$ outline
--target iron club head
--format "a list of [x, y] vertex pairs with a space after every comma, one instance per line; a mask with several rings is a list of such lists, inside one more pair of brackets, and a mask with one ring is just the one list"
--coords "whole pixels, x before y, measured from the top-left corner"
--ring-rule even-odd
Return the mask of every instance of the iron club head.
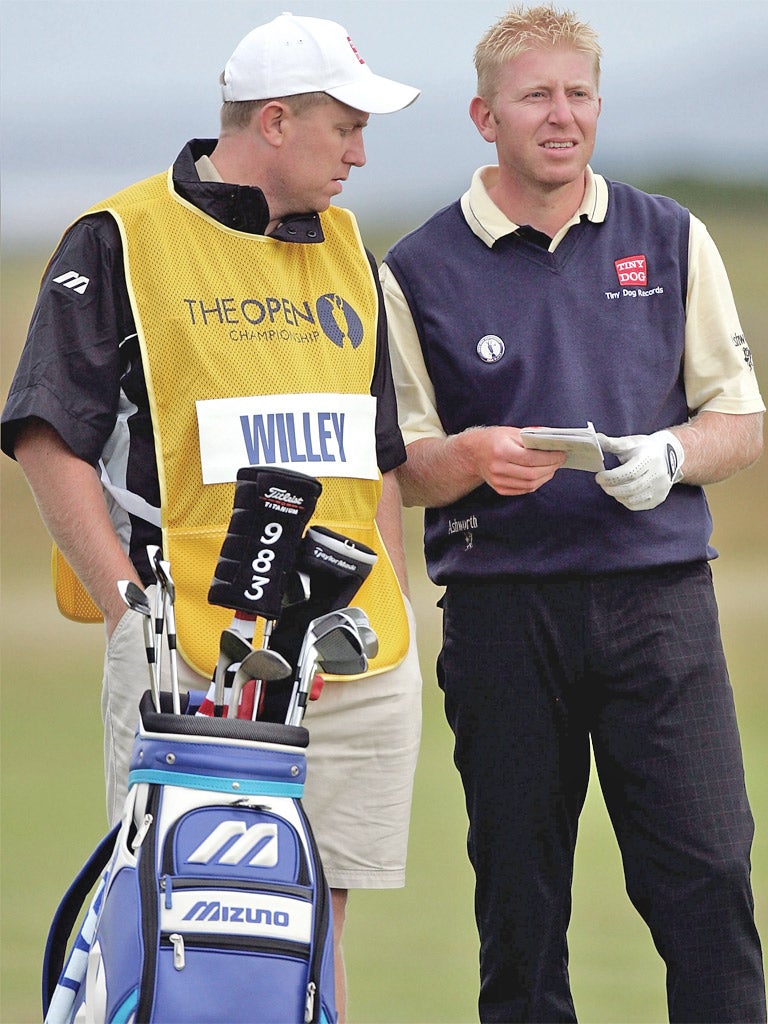
[[[228, 717], [237, 717], [242, 689], [249, 680], [256, 680], [262, 682], [269, 682], [287, 678], [291, 675], [292, 669], [289, 663], [276, 651], [266, 648], [256, 648], [251, 650], [241, 662], [236, 671], [231, 691]], [[259, 697], [255, 696], [254, 707], [257, 711], [256, 705]]]
[[359, 633], [353, 626], [340, 624], [332, 627], [314, 639], [314, 646], [317, 663], [321, 670], [329, 674], [342, 675], [352, 675], [364, 673], [369, 665]]
[[350, 606], [338, 610], [337, 614], [344, 616], [356, 629], [361, 639], [366, 656], [370, 659], [374, 658], [378, 652], [379, 646], [377, 634], [371, 626], [367, 615], [360, 607]]
[[117, 585], [120, 595], [128, 608], [142, 615], [142, 621], [151, 692], [156, 711], [160, 712], [159, 682], [157, 674], [156, 655], [154, 643], [152, 623], [152, 610], [145, 592], [131, 580], [118, 580]]
[[129, 580], [118, 580], [117, 586], [121, 596], [128, 607], [135, 611], [150, 618], [152, 617], [152, 610], [145, 592], [135, 583]]
[[169, 562], [159, 557], [159, 552], [159, 547], [153, 565], [158, 582], [163, 589], [166, 597], [172, 605], [175, 601], [175, 585], [172, 578], [170, 564]]
[[242, 662], [253, 650], [252, 646], [240, 633], [233, 629], [227, 628], [221, 632], [219, 655], [214, 672], [214, 716], [219, 717], [223, 716], [225, 681], [227, 669], [232, 665], [238, 662]]

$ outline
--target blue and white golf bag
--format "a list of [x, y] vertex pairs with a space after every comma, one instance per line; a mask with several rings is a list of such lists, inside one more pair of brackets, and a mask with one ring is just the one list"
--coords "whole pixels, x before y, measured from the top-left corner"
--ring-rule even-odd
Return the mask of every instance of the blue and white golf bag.
[[[166, 713], [166, 694], [159, 714], [147, 692], [142, 702], [129, 779], [130, 788], [120, 826], [104, 839], [63, 900], [50, 929], [43, 976], [43, 1002], [46, 1024], [149, 1024], [247, 1024], [332, 1024], [336, 1019], [330, 896], [310, 826], [301, 804], [306, 768], [307, 730], [300, 726]], [[99, 883], [81, 929], [67, 956], [68, 939], [85, 897]]]

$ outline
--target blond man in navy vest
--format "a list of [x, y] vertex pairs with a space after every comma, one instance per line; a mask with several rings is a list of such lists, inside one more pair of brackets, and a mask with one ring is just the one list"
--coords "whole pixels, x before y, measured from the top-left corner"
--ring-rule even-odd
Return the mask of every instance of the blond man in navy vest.
[[[389, 660], [374, 673], [346, 682], [329, 682], [305, 718], [311, 737], [306, 803], [332, 890], [336, 944], [337, 1005], [344, 1019], [346, 993], [340, 944], [348, 889], [403, 886], [411, 793], [420, 729], [420, 679], [405, 578], [396, 467], [405, 460], [387, 351], [385, 318], [375, 263], [363, 246], [352, 214], [332, 207], [351, 171], [366, 164], [363, 134], [371, 114], [399, 111], [417, 99], [418, 89], [373, 74], [342, 25], [284, 14], [241, 39], [223, 71], [220, 138], [188, 142], [167, 175], [157, 175], [92, 208], [68, 230], [45, 273], [28, 340], [3, 414], [2, 445], [26, 473], [50, 533], [104, 617], [108, 642], [102, 700], [109, 817], [119, 819], [127, 786], [127, 770], [146, 674], [139, 616], [127, 614], [115, 583], [125, 578], [149, 589], [153, 581], [145, 546], [169, 541], [165, 488], [172, 455], [157, 438], [163, 427], [184, 440], [189, 479], [205, 479], [208, 444], [218, 465], [233, 455], [214, 430], [196, 446], [195, 391], [215, 365], [243, 353], [228, 369], [233, 392], [212, 397], [235, 403], [265, 394], [265, 381], [272, 381], [283, 399], [279, 414], [302, 418], [306, 392], [334, 394], [336, 422], [352, 423], [361, 452], [355, 473], [340, 472], [333, 452], [317, 473], [336, 506], [324, 508], [329, 517], [363, 507], [381, 546], [375, 569], [386, 562], [394, 604], [403, 612], [399, 630]], [[181, 682], [193, 688], [208, 685], [197, 664], [181, 663]], [[175, 370], [191, 383], [173, 396], [174, 367], [162, 362], [176, 344]], [[161, 384], [170, 391], [159, 418], [153, 402]], [[318, 315], [322, 299], [335, 301], [336, 319]], [[343, 311], [350, 311], [356, 334], [344, 333]], [[212, 565], [199, 561], [210, 585]], [[180, 647], [186, 626], [177, 617]], [[303, 266], [317, 268], [309, 279]]]
[[[765, 1021], [765, 989], [750, 881], [751, 822], [733, 700], [720, 639], [709, 566], [711, 521], [703, 487], [751, 465], [761, 453], [763, 405], [722, 262], [702, 223], [675, 203], [602, 178], [590, 168], [600, 110], [600, 48], [594, 31], [569, 12], [518, 6], [492, 26], [475, 49], [478, 88], [469, 113], [483, 139], [495, 147], [497, 164], [478, 169], [466, 194], [391, 248], [382, 267], [398, 401], [408, 460], [399, 472], [406, 503], [426, 506], [425, 549], [430, 577], [445, 588], [439, 675], [466, 797], [480, 941], [480, 1014], [482, 1021], [574, 1022], [566, 944], [574, 848], [592, 749], [608, 811], [621, 849], [629, 896], [646, 922], [667, 967], [670, 1021]], [[605, 462], [585, 471], [566, 467], [566, 452], [528, 448], [521, 427], [585, 428], [593, 422]]]

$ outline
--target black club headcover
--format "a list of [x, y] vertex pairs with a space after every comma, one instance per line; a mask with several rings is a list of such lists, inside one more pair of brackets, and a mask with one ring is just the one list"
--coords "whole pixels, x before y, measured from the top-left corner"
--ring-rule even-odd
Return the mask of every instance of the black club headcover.
[[238, 469], [231, 521], [225, 537], [208, 596], [209, 603], [273, 620], [280, 615], [288, 574], [294, 564], [305, 528], [314, 511], [323, 486], [315, 478], [286, 469], [255, 466]]
[[307, 531], [301, 544], [293, 569], [306, 575], [309, 585], [309, 597], [306, 601], [284, 608], [271, 636], [270, 645], [294, 665], [296, 661], [306, 629], [313, 619], [328, 612], [349, 606], [376, 562], [377, 554], [369, 547], [321, 526], [312, 526]]

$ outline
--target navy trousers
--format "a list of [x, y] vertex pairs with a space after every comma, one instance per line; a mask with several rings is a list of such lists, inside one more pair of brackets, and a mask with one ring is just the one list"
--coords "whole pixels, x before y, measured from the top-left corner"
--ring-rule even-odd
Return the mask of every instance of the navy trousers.
[[572, 873], [578, 821], [587, 790], [591, 742], [602, 791], [622, 855], [627, 890], [666, 965], [670, 1022], [765, 1022], [765, 986], [750, 883], [750, 852], [754, 828], [746, 793], [740, 743], [709, 566], [698, 564], [580, 580], [494, 581], [449, 584], [442, 602], [444, 635], [437, 671], [455, 741], [455, 760], [463, 781], [469, 820], [468, 851], [476, 876], [476, 917], [480, 939], [480, 1019], [485, 1022], [571, 1022], [576, 1020], [569, 984], [566, 933], [570, 917]]

